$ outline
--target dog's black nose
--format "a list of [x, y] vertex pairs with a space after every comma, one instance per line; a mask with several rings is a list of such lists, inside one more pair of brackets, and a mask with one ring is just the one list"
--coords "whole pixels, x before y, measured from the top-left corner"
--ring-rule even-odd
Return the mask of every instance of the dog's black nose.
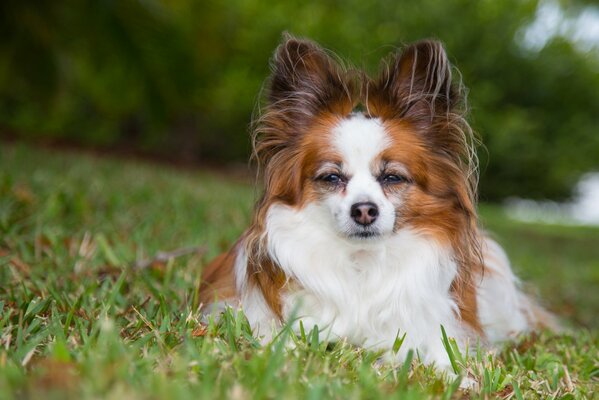
[[351, 206], [350, 214], [353, 220], [360, 225], [367, 226], [371, 224], [375, 221], [379, 214], [378, 207], [374, 203], [370, 202], [359, 202], [361, 203], [356, 203]]

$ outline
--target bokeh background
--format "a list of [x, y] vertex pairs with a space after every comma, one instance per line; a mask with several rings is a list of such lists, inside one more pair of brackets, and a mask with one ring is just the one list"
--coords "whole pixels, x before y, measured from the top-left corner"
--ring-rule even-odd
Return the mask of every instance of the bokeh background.
[[353, 64], [375, 73], [381, 59], [397, 46], [429, 36], [442, 40], [470, 91], [471, 121], [487, 148], [481, 150], [481, 198], [489, 202], [511, 197], [567, 199], [581, 175], [599, 168], [599, 8], [594, 1], [480, 0], [420, 0], [372, 2], [357, 0], [307, 2], [303, 1], [215, 0], [74, 0], [29, 2], [5, 0], [0, 3], [0, 135], [6, 139], [70, 145], [151, 156], [191, 164], [226, 164], [246, 160], [249, 153], [248, 127], [267, 73], [269, 58], [284, 30], [316, 40]]

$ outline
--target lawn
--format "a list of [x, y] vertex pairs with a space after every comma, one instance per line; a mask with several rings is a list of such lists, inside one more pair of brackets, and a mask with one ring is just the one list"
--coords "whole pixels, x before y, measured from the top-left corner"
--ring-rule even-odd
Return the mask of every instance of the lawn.
[[[467, 394], [457, 389], [458, 381], [437, 376], [432, 369], [419, 363], [416, 354], [410, 362], [394, 367], [377, 363], [378, 354], [346, 345], [321, 343], [312, 332], [295, 339], [296, 347], [283, 346], [289, 333], [285, 330], [271, 346], [261, 347], [253, 337], [242, 315], [229, 313], [217, 324], [201, 325], [197, 302], [200, 271], [207, 260], [229, 246], [248, 223], [256, 192], [251, 184], [229, 173], [181, 170], [132, 160], [114, 159], [34, 148], [0, 142], [0, 398], [313, 398], [491, 398], [593, 398], [599, 382], [599, 228], [565, 227], [524, 224], [509, 220], [497, 206], [482, 205], [483, 224], [507, 249], [520, 276], [564, 322], [569, 332], [559, 335], [546, 332], [522, 338], [492, 354], [473, 347], [468, 354], [453, 354], [460, 374], [470, 374], [480, 384], [478, 389]], [[176, 258], [143, 263], [158, 252], [190, 247], [196, 251]]]

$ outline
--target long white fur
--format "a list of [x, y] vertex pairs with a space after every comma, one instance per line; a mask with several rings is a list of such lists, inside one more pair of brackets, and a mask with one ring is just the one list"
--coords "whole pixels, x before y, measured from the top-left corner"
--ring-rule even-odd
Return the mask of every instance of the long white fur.
[[[371, 170], [372, 162], [391, 141], [379, 120], [355, 116], [345, 120], [335, 129], [332, 143], [344, 158], [344, 173], [351, 177], [343, 199], [333, 196], [326, 201], [311, 203], [300, 209], [278, 204], [271, 205], [266, 218], [266, 241], [269, 255], [297, 285], [289, 289], [283, 300], [283, 313], [286, 321], [297, 324], [300, 319], [307, 330], [317, 325], [325, 337], [331, 340], [342, 339], [367, 348], [390, 350], [398, 334], [407, 336], [397, 356], [401, 360], [409, 349], [416, 349], [423, 361], [447, 368], [449, 360], [441, 340], [441, 325], [463, 347], [473, 335], [460, 321], [458, 308], [450, 293], [450, 286], [458, 271], [451, 249], [442, 246], [433, 239], [406, 228], [392, 234], [393, 206], [385, 197]], [[485, 256], [488, 272], [480, 278], [478, 294], [479, 315], [486, 337], [492, 341], [503, 340], [516, 333], [528, 330], [530, 308], [526, 297], [520, 292], [506, 256], [495, 242], [486, 240]], [[247, 258], [240, 245], [235, 266], [237, 287], [246, 316], [257, 334], [268, 340], [275, 325], [275, 317], [258, 290], [247, 285]], [[377, 228], [383, 235], [371, 240], [348, 239], [349, 207], [356, 201], [371, 201], [378, 205], [381, 213]]]
[[532, 310], [533, 305], [529, 297], [519, 290], [519, 281], [510, 268], [510, 263], [507, 256], [501, 247], [493, 240], [486, 238], [484, 245], [485, 266], [486, 272], [477, 289], [478, 299], [479, 319], [489, 341], [494, 342], [505, 340], [530, 329], [530, 322], [535, 320]]
[[447, 357], [440, 342], [440, 327], [442, 323], [452, 336], [462, 336], [455, 317], [456, 305], [449, 293], [449, 287], [457, 271], [448, 250], [407, 230], [380, 241], [349, 242], [330, 230], [318, 229], [322, 224], [323, 210], [316, 206], [310, 205], [299, 211], [285, 206], [273, 206], [268, 217], [269, 253], [282, 269], [302, 287], [301, 291], [293, 292], [285, 299], [284, 315], [289, 316], [295, 311], [308, 330], [316, 324], [329, 339], [346, 338], [351, 342], [372, 349], [390, 349], [397, 335], [407, 332], [404, 349], [418, 348], [427, 362], [447, 363]]

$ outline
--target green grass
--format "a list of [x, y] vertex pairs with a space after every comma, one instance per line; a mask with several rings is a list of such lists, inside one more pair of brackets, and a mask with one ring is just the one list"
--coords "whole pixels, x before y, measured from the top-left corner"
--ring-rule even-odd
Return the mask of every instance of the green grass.
[[[0, 397], [5, 398], [308, 398], [475, 398], [496, 397], [531, 398], [592, 398], [599, 379], [598, 323], [599, 299], [599, 229], [553, 227], [515, 223], [507, 219], [498, 207], [482, 206], [483, 222], [511, 254], [517, 272], [538, 291], [548, 306], [562, 316], [572, 332], [558, 336], [547, 333], [522, 338], [491, 355], [472, 347], [468, 355], [459, 353], [449, 337], [443, 339], [458, 372], [469, 373], [479, 384], [479, 389], [468, 394], [459, 391], [456, 380], [440, 378], [432, 369], [419, 363], [417, 354], [400, 366], [379, 365], [378, 354], [345, 345], [323, 343], [310, 331], [298, 338], [294, 349], [284, 345], [289, 332], [285, 331], [271, 346], [261, 347], [253, 337], [242, 315], [228, 314], [217, 324], [200, 326], [197, 300], [200, 271], [207, 260], [231, 244], [248, 223], [255, 193], [252, 186], [221, 174], [183, 171], [132, 161], [112, 160], [0, 143], [0, 360]], [[205, 246], [205, 252], [179, 257], [137, 271], [132, 265], [157, 253], [187, 246]]]

